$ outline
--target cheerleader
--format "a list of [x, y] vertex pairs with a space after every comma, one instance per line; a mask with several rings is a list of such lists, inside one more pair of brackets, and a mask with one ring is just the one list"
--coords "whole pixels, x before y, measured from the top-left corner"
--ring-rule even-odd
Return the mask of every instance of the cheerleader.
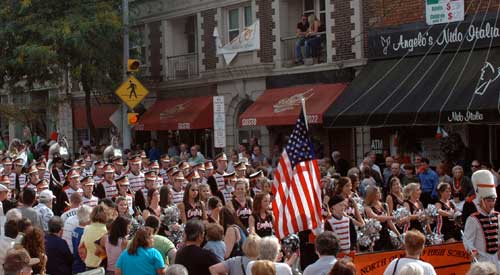
[[125, 217], [131, 220], [131, 227], [129, 236], [131, 237], [134, 236], [135, 232], [140, 228], [141, 224], [141, 222], [132, 215], [130, 213], [128, 205], [128, 200], [127, 198], [122, 196], [118, 196], [115, 200], [116, 210], [119, 216]]
[[452, 193], [451, 186], [447, 183], [440, 183], [437, 188], [439, 199], [439, 201], [435, 204], [438, 211], [437, 225], [436, 229], [439, 234], [443, 234], [444, 242], [454, 242], [462, 240], [460, 229], [455, 220], [455, 215], [456, 207], [453, 201], [450, 200]]
[[205, 183], [201, 183], [203, 184], [199, 184], [199, 190], [200, 202], [201, 200], [204, 204], [208, 215], [209, 214], [210, 214], [208, 210], [209, 206], [208, 205], [208, 201], [211, 196], [212, 198], [211, 190], [210, 192], [210, 187]]
[[178, 204], [178, 208], [180, 213], [180, 217], [183, 224], [186, 224], [189, 220], [193, 219], [202, 220], [207, 220], [207, 216], [205, 210], [204, 204], [199, 200], [199, 189], [197, 183], [188, 183], [185, 190], [183, 200], [182, 202]]
[[[419, 231], [424, 234], [426, 233], [420, 221], [421, 214], [424, 210], [422, 202], [419, 200], [422, 192], [420, 188], [420, 184], [416, 183], [410, 183], [404, 187], [403, 191], [404, 197], [405, 195], [404, 207], [409, 211], [410, 215], [405, 219], [403, 221], [405, 224], [404, 228], [404, 232], [414, 229]], [[429, 232], [431, 232], [429, 224], [425, 228]]]
[[364, 221], [361, 216], [360, 212], [355, 201], [352, 198], [352, 184], [350, 178], [346, 177], [341, 177], [336, 184], [334, 190], [334, 194], [342, 196], [346, 201], [347, 205], [345, 210], [347, 215], [353, 218], [353, 222], [354, 222], [356, 226], [361, 227], [364, 225]]
[[246, 181], [240, 178], [235, 185], [235, 189], [233, 199], [228, 203], [228, 207], [234, 210], [237, 216], [246, 230], [248, 229], [248, 220], [252, 213], [252, 199], [249, 197], [247, 197]]
[[255, 196], [253, 204], [253, 209], [252, 214], [249, 218], [249, 228], [250, 234], [256, 234], [263, 237], [274, 235], [273, 228], [274, 217], [271, 211], [269, 211], [271, 200], [271, 195], [264, 193], [260, 193]]
[[[115, 180], [118, 188], [118, 193], [115, 197], [122, 197], [126, 198], [128, 210], [130, 215], [134, 215], [134, 210], [136, 205], [135, 202], [134, 198], [129, 189], [130, 183], [127, 176], [123, 175]], [[145, 208], [144, 206], [144, 208], [140, 208], [141, 210]]]
[[160, 195], [159, 190], [155, 188], [156, 189], [152, 189], [148, 190], [147, 200], [148, 202], [148, 206], [143, 212], [143, 219], [145, 220], [151, 215], [153, 215], [160, 219], [161, 213], [161, 206], [159, 205], [160, 199]]
[[394, 177], [390, 180], [389, 185], [389, 193], [386, 198], [386, 202], [388, 207], [388, 211], [389, 213], [393, 213], [393, 211], [401, 207], [404, 207], [404, 196], [403, 196], [401, 183], [399, 178], [395, 177]]
[[376, 219], [381, 223], [382, 227], [381, 231], [379, 232], [380, 236], [379, 240], [375, 241], [373, 248], [374, 251], [389, 250], [394, 249], [394, 248], [390, 240], [389, 230], [391, 230], [399, 236], [400, 234], [397, 229], [393, 223], [393, 216], [388, 214], [387, 204], [382, 204], [381, 199], [382, 195], [378, 187], [374, 186], [368, 186], [366, 190], [365, 207], [365, 211], [367, 218], [372, 219]]
[[208, 201], [208, 210], [209, 208], [208, 221], [210, 223], [220, 223], [220, 213], [223, 206], [222, 202], [221, 201], [218, 197], [214, 196], [212, 196]]

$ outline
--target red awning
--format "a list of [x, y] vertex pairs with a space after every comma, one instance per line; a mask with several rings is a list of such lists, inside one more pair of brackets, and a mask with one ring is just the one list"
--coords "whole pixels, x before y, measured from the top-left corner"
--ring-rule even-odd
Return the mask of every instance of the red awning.
[[144, 114], [135, 128], [137, 130], [150, 131], [179, 130], [202, 129], [213, 128], [213, 96], [207, 97], [185, 98], [179, 98], [163, 100], [159, 100]]
[[239, 117], [240, 126], [259, 126], [282, 125], [291, 125], [295, 123], [300, 111], [301, 101], [302, 96], [306, 99], [306, 111], [309, 123], [314, 124], [321, 124], [323, 121], [323, 114], [348, 85], [344, 83], [330, 84], [310, 85], [273, 89], [268, 89]]
[[[91, 106], [91, 112], [92, 120], [94, 124], [95, 128], [108, 128], [113, 125], [109, 118], [119, 107], [118, 105], [110, 104], [95, 104]], [[87, 129], [88, 127], [85, 106], [84, 104], [78, 105], [73, 107], [73, 125], [75, 129]]]

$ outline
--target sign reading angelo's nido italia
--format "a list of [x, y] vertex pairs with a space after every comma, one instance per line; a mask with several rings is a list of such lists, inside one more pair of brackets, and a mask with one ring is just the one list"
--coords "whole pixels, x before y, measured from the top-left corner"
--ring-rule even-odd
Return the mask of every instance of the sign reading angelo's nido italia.
[[369, 35], [369, 58], [374, 59], [397, 57], [403, 56], [409, 51], [409, 55], [421, 55], [426, 53], [430, 48], [430, 53], [437, 53], [444, 49], [445, 51], [466, 50], [474, 47], [475, 49], [488, 48], [492, 40], [492, 47], [500, 46], [500, 19], [496, 20], [496, 13], [487, 14], [483, 22], [484, 14], [478, 14], [473, 22], [471, 22], [473, 16], [467, 15], [464, 21], [447, 24], [443, 24], [430, 26], [423, 22], [409, 24], [395, 28], [375, 29], [370, 30]]

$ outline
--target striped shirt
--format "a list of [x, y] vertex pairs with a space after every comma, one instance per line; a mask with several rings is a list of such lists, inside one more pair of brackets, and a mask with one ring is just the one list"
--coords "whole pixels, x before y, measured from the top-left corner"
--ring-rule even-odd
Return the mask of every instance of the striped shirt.
[[176, 204], [177, 204], [183, 201], [184, 191], [182, 188], [180, 192], [179, 190], [179, 192], [172, 188], [173, 199], [173, 203]]
[[96, 184], [102, 181], [104, 178], [103, 176], [94, 175], [93, 180], [94, 178], [94, 181]]
[[341, 251], [345, 253], [349, 253], [350, 251], [351, 244], [350, 243], [350, 234], [349, 225], [350, 221], [349, 217], [345, 216], [343, 216], [340, 220], [332, 216], [328, 221], [329, 224], [332, 229], [333, 232], [339, 241], [340, 245]]
[[102, 182], [105, 192], [105, 197], [111, 199], [118, 194], [117, 186], [115, 182], [113, 181], [110, 185], [107, 181], [103, 181], [103, 184]]
[[70, 187], [71, 186], [67, 186], [64, 188], [63, 189], [66, 194], [68, 199], [69, 199], [72, 194], [76, 192], [80, 193], [80, 195], [83, 195], [83, 190], [80, 188], [76, 189], [76, 190]]
[[216, 174], [215, 172], [213, 176], [215, 180], [215, 181], [217, 184], [218, 189], [221, 190], [225, 188], [225, 184], [223, 175], [216, 171]]
[[43, 178], [49, 182], [50, 182], [51, 175], [49, 170], [45, 170], [45, 172]]
[[15, 172], [11, 172], [8, 176], [9, 176], [10, 183], [8, 187], [11, 190], [15, 189], [16, 174]]
[[125, 174], [127, 175], [130, 183], [130, 190], [135, 193], [137, 191], [143, 188], [144, 188], [145, 184], [144, 183], [145, 178], [143, 173], [141, 172], [140, 172], [136, 175], [130, 171], [129, 172]]
[[234, 189], [233, 187], [228, 185], [228, 186], [221, 190], [221, 192], [223, 195], [225, 200], [225, 204], [229, 203], [232, 199], [233, 197], [233, 193]]
[[[19, 182], [20, 189], [24, 189], [25, 186], [27, 181], [27, 176], [24, 174], [17, 175], [16, 173], [16, 177]], [[14, 183], [14, 187], [13, 190], [14, 188], [15, 190], [16, 178], [13, 183]]]
[[81, 176], [82, 174], [82, 177], [88, 176], [92, 176], [94, 172], [93, 168], [91, 167], [87, 168], [82, 169]]
[[99, 199], [95, 196], [92, 195], [91, 198], [87, 198], [86, 196], [83, 196], [83, 204], [88, 206], [91, 207], [96, 207], [98, 205], [98, 201]]

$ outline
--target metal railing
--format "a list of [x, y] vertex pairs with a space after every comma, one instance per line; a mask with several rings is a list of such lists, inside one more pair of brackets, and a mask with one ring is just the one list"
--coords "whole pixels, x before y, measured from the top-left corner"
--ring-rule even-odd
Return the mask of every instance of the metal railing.
[[167, 57], [167, 69], [168, 67], [167, 79], [170, 80], [188, 79], [190, 78], [197, 77], [199, 74], [198, 53], [189, 53], [187, 54]]
[[[293, 65], [296, 60], [295, 51], [296, 45], [299, 39], [296, 35], [281, 38], [281, 42], [282, 62], [285, 65]], [[327, 59], [327, 52], [326, 45], [325, 32], [321, 32], [317, 34], [322, 38], [320, 43], [313, 53], [313, 57], [315, 58], [315, 62], [320, 63], [325, 63]], [[305, 44], [301, 48], [302, 53], [302, 57], [305, 58]]]

